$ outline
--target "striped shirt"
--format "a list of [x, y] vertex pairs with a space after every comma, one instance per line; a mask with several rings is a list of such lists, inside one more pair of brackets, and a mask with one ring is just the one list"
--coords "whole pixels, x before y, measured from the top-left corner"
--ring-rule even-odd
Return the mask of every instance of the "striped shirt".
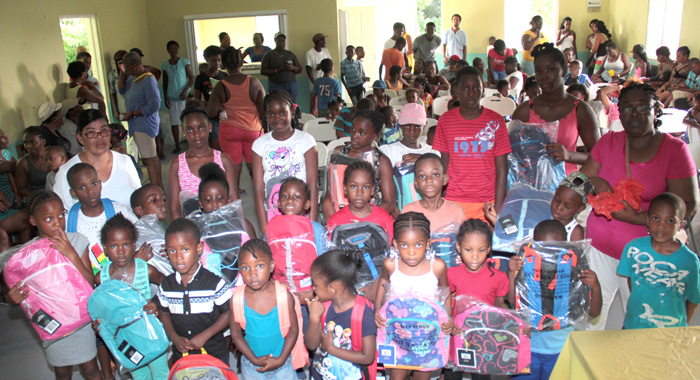
[[341, 60], [341, 76], [344, 77], [348, 87], [353, 87], [358, 86], [363, 84], [363, 82], [360, 71], [360, 64], [355, 60], [347, 59]]
[[495, 157], [510, 153], [511, 149], [507, 129], [503, 117], [484, 107], [481, 115], [476, 120], [465, 120], [460, 114], [460, 108], [455, 108], [442, 115], [438, 122], [433, 148], [443, 153], [449, 153], [449, 166], [447, 170], [450, 179], [445, 198], [452, 201], [476, 203], [491, 201], [495, 199], [495, 188], [496, 172]]

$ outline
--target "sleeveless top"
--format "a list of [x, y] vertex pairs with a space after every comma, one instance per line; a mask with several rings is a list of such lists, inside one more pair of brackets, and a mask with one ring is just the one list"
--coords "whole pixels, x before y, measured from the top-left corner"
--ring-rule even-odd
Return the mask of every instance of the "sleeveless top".
[[399, 80], [397, 83], [396, 87], [392, 87], [392, 85], [390, 81], [388, 79], [386, 82], [387, 86], [387, 89], [390, 89], [397, 92], [403, 89], [403, 85], [401, 81]]
[[46, 183], [46, 179], [48, 174], [51, 170], [42, 171], [36, 168], [31, 161], [28, 156], [26, 158], [28, 166], [28, 187], [31, 193], [38, 190], [44, 190]]
[[601, 33], [601, 35], [605, 38], [605, 42], [601, 43], [598, 48], [596, 52], [596, 58], [602, 57], [607, 55], [607, 47], [609, 39], [606, 35]]
[[621, 55], [618, 55], [618, 58], [614, 61], [610, 62], [607, 55], [604, 59], [603, 67], [604, 69], [601, 75], [602, 79], [603, 79], [607, 82], [611, 81], [611, 77], [609, 73], [610, 70], [613, 70], [616, 75], [624, 70], [624, 62]]
[[251, 76], [246, 76], [244, 82], [239, 85], [230, 84], [226, 79], [221, 81], [228, 90], [230, 97], [223, 105], [228, 117], [227, 120], [220, 120], [220, 133], [230, 127], [236, 127], [248, 131], [262, 131], [262, 125], [256, 104], [250, 98], [249, 89]]
[[565, 226], [565, 229], [567, 233], [567, 240], [570, 241], [571, 241], [572, 234], [576, 226], [578, 226], [578, 223], [575, 218]]
[[244, 299], [244, 314], [246, 322], [245, 339], [248, 344], [255, 355], [259, 357], [269, 355], [280, 356], [284, 343], [284, 338], [281, 333], [278, 308], [277, 304], [268, 314], [263, 315], [248, 307]]
[[[199, 189], [199, 184], [201, 183], [201, 179], [191, 172], [186, 159], [186, 152], [182, 152], [178, 157], [179, 168], [178, 169], [178, 175], [180, 187], [180, 191], [183, 192], [189, 191], [190, 192], [198, 193]], [[220, 166], [222, 170], [225, 170], [221, 160], [221, 151], [213, 149], [213, 161]]]
[[676, 66], [672, 71], [672, 75], [673, 73], [675, 75], [673, 79], [672, 85], [676, 85], [682, 83], [684, 83], [690, 71], [690, 68], [688, 63], [687, 63], [683, 66], [679, 66], [681, 65]]
[[81, 87], [81, 86], [70, 87], [70, 84], [69, 84], [67, 89], [66, 90], [66, 99], [79, 99], [83, 100], [78, 96], [78, 92]]
[[[577, 116], [576, 113], [579, 102], [580, 101], [576, 100], [573, 110], [563, 118], [558, 120], [559, 124], [558, 132], [556, 142], [562, 144], [567, 151], [576, 151], [577, 142], [579, 137]], [[533, 100], [529, 100], [530, 112], [529, 123], [546, 123], [546, 121], [536, 114], [532, 107]], [[577, 170], [577, 165], [572, 163], [565, 163], [565, 170], [567, 175]]]
[[398, 260], [395, 269], [390, 278], [391, 289], [396, 291], [398, 295], [411, 293], [412, 294], [424, 292], [430, 293], [436, 291], [438, 287], [438, 280], [433, 271], [433, 267], [434, 259], [430, 259], [430, 270], [424, 274], [417, 276], [409, 276], [400, 271]]
[[[137, 258], [134, 258], [135, 266], [134, 278], [132, 283], [130, 285], [142, 296], [147, 300], [151, 300], [151, 291], [148, 270], [148, 266], [147, 262]], [[100, 272], [100, 278], [102, 283], [111, 280], [109, 272], [109, 269], [112, 263], [108, 260]]]
[[[370, 162], [373, 166], [375, 170], [376, 181], [375, 186], [375, 191], [374, 200], [373, 204], [377, 205], [381, 204], [383, 199], [381, 190], [382, 186], [379, 170], [380, 158], [382, 154], [376, 146], [372, 152], [372, 162]], [[350, 145], [346, 145], [341, 148], [341, 153], [348, 155], [350, 151]]]
[[573, 42], [574, 38], [573, 36], [567, 36], [562, 42], [559, 47], [560, 51], [564, 52], [563, 51], [568, 48], [572, 48], [572, 50], [574, 46]]

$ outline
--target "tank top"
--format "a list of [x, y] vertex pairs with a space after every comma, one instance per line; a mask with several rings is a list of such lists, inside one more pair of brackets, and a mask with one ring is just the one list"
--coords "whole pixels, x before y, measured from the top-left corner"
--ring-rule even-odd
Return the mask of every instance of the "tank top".
[[397, 83], [396, 87], [392, 87], [392, 86], [391, 82], [387, 80], [386, 82], [387, 86], [387, 88], [397, 92], [400, 90], [404, 89], [403, 88], [402, 82], [399, 80]]
[[[372, 162], [370, 162], [373, 166], [375, 170], [376, 181], [375, 186], [375, 194], [373, 204], [377, 205], [381, 204], [383, 199], [382, 192], [382, 184], [379, 171], [379, 166], [380, 158], [382, 154], [376, 146], [372, 152]], [[341, 148], [341, 153], [348, 155], [351, 147], [348, 145], [346, 145]]]
[[574, 38], [573, 36], [568, 36], [563, 40], [559, 47], [560, 51], [564, 52], [563, 51], [568, 48], [572, 48], [572, 50], [574, 46], [573, 42]]
[[[178, 175], [181, 192], [189, 192], [198, 193], [199, 189], [199, 184], [201, 183], [201, 179], [191, 172], [186, 159], [186, 151], [177, 156], [179, 165], [178, 170]], [[225, 170], [221, 160], [221, 152], [218, 150], [213, 150], [213, 161], [223, 170]]]
[[596, 58], [602, 57], [607, 55], [607, 47], [609, 39], [606, 35], [601, 33], [605, 40], [603, 43], [599, 44], [599, 46], [596, 52]]
[[620, 73], [624, 70], [624, 62], [621, 55], [618, 55], [618, 58], [614, 61], [610, 62], [607, 55], [604, 59], [603, 67], [604, 69], [601, 75], [602, 78], [608, 83], [611, 79], [609, 72], [612, 69], [617, 76]]
[[66, 90], [66, 99], [80, 99], [78, 95], [78, 92], [81, 87], [81, 86], [70, 87], [70, 84]]
[[30, 192], [44, 189], [46, 185], [46, 179], [48, 174], [51, 170], [42, 171], [36, 168], [31, 161], [28, 156], [26, 158], [28, 166], [28, 185]]
[[[562, 144], [566, 150], [575, 152], [579, 135], [578, 130], [578, 124], [576, 112], [579, 102], [580, 101], [576, 100], [573, 110], [563, 118], [559, 120], [559, 125], [557, 138], [556, 142]], [[532, 107], [533, 100], [529, 100], [530, 112], [529, 123], [546, 123], [546, 121], [536, 114]], [[567, 175], [576, 170], [577, 170], [577, 165], [572, 163], [565, 163], [565, 170]]]
[[[134, 258], [135, 266], [135, 270], [133, 282], [130, 285], [142, 296], [147, 300], [151, 300], [151, 291], [148, 270], [148, 266], [147, 262], [137, 258]], [[100, 271], [100, 279], [102, 283], [111, 280], [109, 273], [109, 269], [112, 263], [107, 261]]]
[[577, 223], [576, 219], [572, 219], [565, 227], [565, 229], [567, 233], [567, 240], [570, 241], [571, 241], [572, 234], [576, 226], [578, 226], [578, 221]]
[[395, 269], [390, 277], [391, 289], [399, 294], [406, 294], [410, 293], [412, 294], [424, 292], [434, 292], [438, 287], [438, 280], [433, 271], [433, 267], [434, 259], [430, 259], [430, 270], [424, 274], [417, 276], [409, 276], [400, 271], [398, 260]]
[[269, 313], [263, 315], [248, 307], [244, 299], [244, 314], [246, 322], [245, 339], [254, 354], [259, 357], [269, 355], [280, 356], [284, 343], [284, 339], [280, 329], [279, 314], [277, 304]]
[[226, 130], [227, 128], [234, 127], [249, 131], [261, 131], [262, 127], [257, 107], [255, 103], [250, 98], [249, 88], [250, 84], [250, 76], [246, 76], [244, 82], [239, 85], [230, 84], [226, 79], [221, 81], [228, 90], [230, 97], [223, 105], [229, 119], [220, 121], [220, 132]]

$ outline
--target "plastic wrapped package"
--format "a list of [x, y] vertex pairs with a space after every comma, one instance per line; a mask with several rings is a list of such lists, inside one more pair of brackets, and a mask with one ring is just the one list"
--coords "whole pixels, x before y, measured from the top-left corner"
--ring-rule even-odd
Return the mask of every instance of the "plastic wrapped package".
[[446, 225], [433, 230], [431, 234], [431, 249], [434, 253], [436, 257], [443, 259], [448, 267], [457, 266], [461, 261], [459, 258], [459, 254], [456, 247], [457, 235], [460, 226], [457, 223], [451, 222]]
[[138, 233], [137, 248], [139, 248], [145, 243], [149, 243], [153, 250], [153, 257], [147, 262], [154, 266], [157, 270], [166, 276], [174, 272], [172, 265], [164, 249], [165, 239], [165, 230], [162, 224], [158, 219], [156, 215], [145, 215], [138, 220], [135, 224], [136, 229]]
[[362, 264], [358, 271], [356, 282], [356, 289], [359, 290], [375, 281], [381, 273], [383, 266], [383, 262], [387, 255], [389, 246], [388, 237], [385, 231], [376, 224], [369, 222], [359, 222], [355, 223], [336, 226], [332, 232], [331, 244], [338, 249], [349, 251], [358, 250], [362, 255], [363, 259]]
[[517, 122], [510, 128], [509, 137], [512, 151], [508, 156], [509, 165], [508, 178], [508, 188], [517, 183], [522, 183], [533, 187], [538, 190], [555, 191], [559, 184], [566, 176], [564, 162], [560, 162], [549, 156], [549, 152], [546, 147], [548, 143], [556, 141], [559, 126], [558, 121], [540, 124], [525, 123]]
[[495, 375], [513, 375], [523, 373], [530, 373], [530, 363], [531, 357], [529, 336], [525, 335], [526, 329], [530, 327], [528, 314], [522, 310], [509, 310], [489, 305], [475, 298], [468, 296], [457, 296], [454, 303], [455, 313], [455, 324], [463, 332], [453, 336], [450, 351], [451, 358], [457, 370], [473, 373]]
[[442, 368], [448, 363], [449, 355], [449, 335], [442, 331], [441, 326], [449, 321], [450, 317], [443, 305], [449, 294], [449, 289], [436, 289], [432, 292], [425, 292], [417, 293], [401, 289], [393, 288], [389, 284], [383, 305], [379, 312], [381, 317], [385, 319], [386, 327], [377, 329], [377, 340], [378, 362], [383, 363], [385, 367], [411, 369], [425, 371]]
[[497, 220], [493, 235], [492, 250], [497, 251], [515, 253], [522, 242], [532, 238], [536, 225], [544, 220], [552, 218], [551, 211], [551, 203], [554, 193], [549, 191], [540, 191], [524, 184], [514, 184], [507, 194]]
[[285, 285], [293, 292], [304, 292], [312, 290], [312, 283], [310, 273], [311, 266], [318, 254], [315, 239], [313, 226], [309, 218], [301, 215], [280, 215], [271, 219], [267, 226], [267, 237], [275, 264], [273, 278]]
[[605, 216], [609, 220], [613, 219], [611, 213], [622, 210], [626, 207], [621, 201], [627, 201], [634, 210], [639, 210], [641, 206], [641, 196], [645, 190], [644, 184], [635, 179], [622, 178], [613, 188], [613, 192], [602, 192], [596, 195], [590, 194], [588, 198], [588, 202], [593, 208], [593, 210], [596, 214]]
[[399, 210], [402, 210], [405, 205], [422, 199], [421, 195], [418, 192], [415, 187], [415, 163], [411, 162], [412, 163], [401, 163], [393, 168], [393, 176], [397, 191], [397, 199]]
[[128, 284], [117, 280], [109, 280], [97, 287], [87, 302], [87, 306], [90, 316], [94, 320], [100, 320], [100, 335], [114, 357], [126, 370], [133, 370], [144, 366], [163, 354], [169, 348], [169, 340], [161, 323], [155, 314], [149, 314], [143, 310], [147, 300]]
[[522, 245], [518, 253], [523, 259], [523, 268], [516, 275], [516, 305], [518, 309], [524, 309], [530, 313], [532, 328], [542, 331], [549, 331], [571, 326], [582, 329], [585, 325], [590, 307], [591, 289], [578, 277], [582, 271], [589, 268], [587, 254], [590, 248], [590, 240], [571, 242], [533, 242]]
[[4, 273], [6, 284], [11, 288], [19, 282], [28, 285], [29, 295], [20, 305], [43, 341], [61, 338], [77, 330], [90, 321], [87, 309], [87, 301], [92, 293], [92, 287], [70, 260], [57, 250], [51, 247], [52, 243], [49, 239], [40, 239], [22, 247], [7, 263]]
[[6, 265], [9, 260], [15, 255], [16, 255], [23, 246], [21, 245], [16, 245], [18, 246], [11, 247], [5, 251], [3, 251], [0, 255], [0, 272], [4, 271]]
[[200, 210], [200, 207], [199, 203], [198, 194], [193, 192], [187, 191], [182, 191], [179, 195], [180, 202], [181, 208], [181, 215], [186, 216], [191, 214], [196, 211]]
[[236, 200], [215, 211], [208, 213], [197, 211], [186, 217], [195, 223], [201, 232], [201, 238], [205, 245], [202, 261], [205, 268], [220, 276], [230, 284], [235, 282], [238, 275], [237, 261], [241, 245], [249, 240], [242, 208], [241, 200]]

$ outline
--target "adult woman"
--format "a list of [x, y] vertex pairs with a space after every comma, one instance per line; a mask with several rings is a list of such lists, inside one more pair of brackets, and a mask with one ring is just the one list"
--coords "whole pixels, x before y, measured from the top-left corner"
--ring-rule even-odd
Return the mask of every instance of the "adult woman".
[[96, 170], [102, 185], [101, 197], [110, 199], [128, 206], [130, 202], [131, 194], [141, 186], [138, 174], [129, 156], [110, 150], [110, 142], [111, 132], [106, 117], [97, 110], [89, 109], [81, 112], [77, 120], [77, 139], [84, 147], [83, 151], [62, 165], [56, 175], [56, 183], [53, 189], [61, 198], [67, 211], [76, 201], [70, 193], [70, 186], [67, 179], [67, 172], [73, 165], [82, 162], [92, 165]]
[[[607, 54], [604, 58], [603, 56], [602, 64], [594, 75], [593, 79], [594, 83], [611, 83], [615, 81], [624, 80], [631, 70], [632, 66], [630, 59], [624, 52], [619, 52], [617, 46], [614, 42], [609, 41], [606, 48]], [[611, 70], [614, 74], [610, 75]]]
[[250, 62], [261, 62], [264, 55], [273, 49], [263, 45], [264, 37], [262, 33], [254, 33], [253, 38], [254, 46], [249, 47], [245, 49], [242, 55], [242, 59], [245, 60], [246, 57], [250, 56]]
[[23, 198], [28, 197], [30, 193], [39, 190], [43, 190], [46, 185], [46, 178], [49, 171], [48, 164], [44, 157], [44, 151], [46, 140], [44, 136], [45, 132], [40, 127], [32, 126], [24, 130], [23, 137], [24, 146], [28, 153], [18, 160], [15, 171], [15, 179], [19, 194]]
[[38, 112], [38, 116], [41, 121], [41, 129], [44, 130], [45, 146], [62, 146], [67, 152], [71, 152], [72, 145], [70, 141], [60, 133], [58, 129], [65, 123], [64, 114], [61, 112], [62, 104], [48, 102], [40, 105]]
[[585, 71], [590, 77], [593, 72], [593, 68], [595, 64], [595, 56], [596, 56], [595, 52], [591, 52], [593, 46], [593, 42], [596, 37], [595, 31], [598, 20], [593, 18], [589, 23], [589, 27], [592, 33], [588, 35], [586, 39], [586, 48], [588, 52], [588, 56], [585, 63]]
[[674, 137], [660, 132], [656, 129], [660, 124], [658, 117], [662, 112], [653, 88], [647, 84], [634, 83], [621, 90], [619, 101], [620, 117], [624, 131], [610, 132], [602, 137], [581, 169], [594, 183], [596, 193], [608, 191], [622, 179], [629, 178], [638, 180], [645, 185], [640, 211], [625, 203], [625, 209], [614, 213], [612, 221], [591, 212], [587, 224], [587, 237], [592, 239], [593, 248], [589, 258], [591, 268], [598, 276], [603, 296], [603, 306], [600, 319], [592, 321], [591, 328], [598, 330], [604, 329], [610, 305], [619, 289], [624, 305], [629, 297], [629, 289], [625, 279], [615, 274], [625, 244], [635, 238], [646, 236], [647, 208], [654, 197], [664, 192], [674, 193], [684, 200], [687, 208], [686, 217], [694, 213], [698, 205], [698, 188], [696, 168], [685, 143]]
[[656, 76], [652, 77], [647, 80], [647, 83], [651, 84], [655, 88], [659, 88], [667, 82], [670, 78], [672, 73], [672, 69], [675, 65], [675, 63], [670, 57], [670, 49], [666, 46], [660, 46], [656, 51], [656, 59], [659, 64], [658, 67]]
[[651, 66], [646, 53], [644, 45], [640, 44], [635, 44], [631, 52], [635, 61], [633, 69], [633, 73], [634, 77], [639, 78], [649, 77], [651, 72]]
[[[564, 77], [566, 73], [566, 67], [564, 55], [549, 42], [535, 47], [533, 54], [535, 58], [535, 77], [542, 91], [541, 95], [520, 105], [513, 114], [513, 119], [533, 123], [559, 122], [559, 127], [556, 143], [549, 143], [550, 156], [559, 161], [564, 161], [567, 174], [576, 170], [576, 165], [585, 162], [588, 157], [589, 153], [600, 137], [599, 131], [595, 116], [591, 108], [585, 102], [581, 102], [573, 96], [566, 93], [564, 86]], [[577, 152], [576, 146], [579, 136], [583, 142], [587, 152]]]
[[0, 252], [3, 252], [9, 248], [10, 244], [10, 234], [18, 233], [18, 243], [23, 243], [27, 241], [31, 238], [31, 231], [29, 221], [29, 214], [25, 211], [20, 211], [17, 207], [12, 208], [15, 198], [9, 176], [16, 168], [16, 162], [7, 149], [9, 142], [7, 135], [0, 129]]
[[67, 98], [71, 99], [76, 98], [80, 99], [80, 104], [89, 103], [98, 103], [98, 109], [104, 114], [106, 114], [106, 108], [103, 95], [98, 91], [95, 84], [87, 80], [88, 76], [86, 65], [81, 62], [75, 61], [69, 64], [67, 68], [67, 73], [71, 80], [66, 91]]
[[603, 62], [602, 58], [607, 55], [607, 46], [610, 42], [611, 34], [602, 20], [597, 20], [592, 29], [594, 33], [594, 37], [591, 45], [590, 52], [593, 57], [591, 62], [594, 66], [593, 73], [597, 72]]
[[243, 62], [241, 52], [230, 46], [222, 52], [222, 63], [230, 75], [215, 86], [207, 106], [209, 117], [217, 117], [222, 110], [226, 111], [227, 119], [220, 119], [219, 140], [222, 150], [233, 160], [234, 177], [237, 184], [240, 180], [240, 175], [244, 159], [252, 176], [252, 145], [255, 140], [264, 133], [261, 121], [264, 115], [263, 102], [265, 91], [259, 80], [251, 76], [240, 73]]
[[681, 46], [676, 53], [676, 64], [671, 70], [671, 76], [669, 80], [657, 90], [657, 94], [666, 107], [669, 105], [672, 99], [672, 92], [676, 86], [677, 87], [684, 83], [687, 78], [690, 71], [689, 59], [690, 51], [687, 46]]
[[534, 75], [534, 59], [531, 53], [534, 47], [540, 44], [547, 43], [548, 40], [541, 31], [543, 24], [542, 16], [536, 15], [530, 21], [531, 28], [524, 32], [521, 38], [521, 44], [523, 48], [522, 61], [522, 68], [525, 73], [529, 75]]
[[568, 16], [564, 18], [556, 35], [556, 45], [562, 52], [568, 48], [573, 50], [574, 57], [578, 56], [577, 55], [576, 42], [576, 33], [571, 29], [572, 19]]
[[427, 62], [424, 71], [426, 78], [432, 87], [432, 91], [431, 95], [435, 98], [440, 90], [449, 91], [450, 89], [450, 84], [444, 76], [437, 74], [437, 63], [434, 61], [430, 62]]

